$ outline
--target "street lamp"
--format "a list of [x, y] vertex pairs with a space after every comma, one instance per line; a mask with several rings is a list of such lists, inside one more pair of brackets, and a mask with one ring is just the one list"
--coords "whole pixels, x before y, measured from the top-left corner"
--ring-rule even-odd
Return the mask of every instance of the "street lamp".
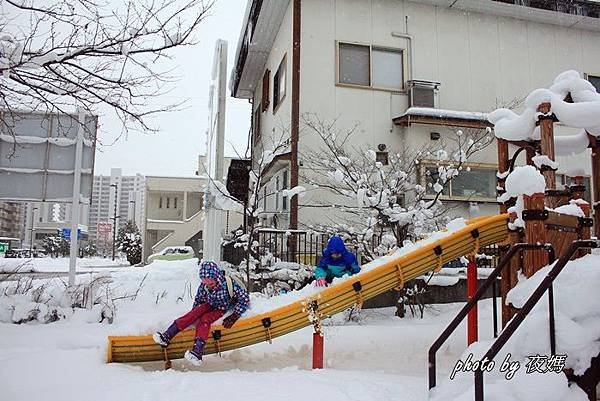
[[113, 222], [113, 232], [112, 251], [112, 259], [114, 262], [115, 258], [115, 253], [116, 231], [116, 224], [117, 220], [121, 216], [117, 216], [118, 198], [118, 185], [119, 184], [115, 183], [114, 184], [110, 184], [110, 187], [114, 187], [115, 188], [115, 192], [114, 213], [112, 218]]
[[34, 211], [39, 209], [37, 207], [33, 207], [31, 210], [31, 219], [30, 238], [30, 257], [33, 257], [33, 251], [34, 233], [34, 223], [35, 215]]
[[136, 218], [135, 209], [136, 205], [136, 201], [134, 200], [129, 200], [129, 203], [132, 204], [133, 204], [132, 216], [132, 220], [137, 227]]

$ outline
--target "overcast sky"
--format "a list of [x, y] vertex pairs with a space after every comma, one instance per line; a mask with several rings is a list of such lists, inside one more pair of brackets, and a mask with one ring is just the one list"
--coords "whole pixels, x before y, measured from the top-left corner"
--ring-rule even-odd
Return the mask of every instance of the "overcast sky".
[[[193, 176], [197, 168], [198, 155], [205, 153], [205, 133], [207, 122], [208, 95], [215, 43], [218, 38], [226, 40], [229, 46], [228, 65], [228, 77], [233, 65], [237, 43], [246, 6], [246, 0], [218, 0], [211, 12], [211, 16], [204, 21], [196, 35], [200, 42], [196, 45], [179, 49], [173, 52], [173, 63], [177, 65], [176, 74], [181, 77], [172, 90], [164, 99], [165, 103], [171, 103], [184, 99], [189, 99], [185, 110], [166, 113], [157, 118], [157, 124], [160, 130], [157, 134], [130, 133], [127, 138], [122, 137], [114, 145], [110, 145], [121, 131], [120, 121], [108, 116], [100, 118], [101, 132], [99, 140], [103, 143], [97, 147], [95, 171], [96, 175], [109, 175], [111, 168], [122, 168], [123, 174], [130, 175], [138, 173], [145, 175]], [[250, 121], [250, 108], [247, 100], [233, 99], [227, 89], [227, 97], [225, 155], [234, 155], [232, 144], [241, 153], [245, 151]]]

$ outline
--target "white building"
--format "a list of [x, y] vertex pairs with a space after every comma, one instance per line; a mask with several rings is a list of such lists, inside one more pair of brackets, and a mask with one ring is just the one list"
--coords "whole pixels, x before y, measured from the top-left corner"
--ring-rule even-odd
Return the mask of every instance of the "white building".
[[[97, 236], [98, 223], [105, 223], [112, 224], [116, 214], [117, 229], [125, 225], [126, 221], [133, 220], [136, 224], [143, 231], [145, 205], [144, 192], [145, 177], [138, 174], [134, 176], [123, 176], [120, 168], [112, 168], [110, 176], [94, 176], [91, 204], [89, 214], [89, 230], [91, 240], [96, 241], [102, 240]], [[115, 205], [117, 205], [116, 210], [115, 214]]]
[[[23, 208], [24, 212], [23, 223], [23, 246], [41, 249], [43, 248], [43, 241], [45, 237], [61, 235], [62, 230], [71, 228], [72, 205], [69, 203], [45, 202], [27, 202]], [[84, 202], [80, 203], [79, 218], [79, 229], [81, 234], [80, 238], [83, 244], [89, 240], [89, 205]], [[33, 235], [33, 244], [30, 242]]]
[[[294, 0], [268, 1], [249, 0], [238, 47], [231, 83], [232, 95], [252, 102], [252, 142], [254, 157], [272, 145], [273, 133], [288, 132], [289, 151], [272, 162], [268, 192], [297, 185], [303, 168], [302, 154], [316, 147], [318, 140], [301, 129], [300, 116], [312, 112], [324, 121], [337, 120], [338, 127], [358, 126], [357, 144], [392, 149], [405, 145], [416, 149], [439, 138], [443, 139], [459, 127], [485, 128], [488, 124], [485, 113], [523, 98], [533, 89], [548, 86], [559, 73], [572, 68], [586, 74], [591, 82], [600, 87], [600, 4], [588, 1], [578, 1], [572, 4], [558, 1], [534, 2], [524, 1], [456, 0]], [[495, 213], [497, 156], [495, 144], [479, 154], [470, 170], [446, 198], [460, 206], [455, 213], [465, 215]], [[278, 214], [278, 220], [294, 227], [328, 217], [307, 206], [316, 199], [307, 194], [300, 205], [277, 196], [268, 199], [266, 209]], [[590, 173], [589, 156], [575, 160], [559, 159], [562, 168], [568, 164], [579, 164]], [[417, 174], [423, 175], [428, 165], [425, 161]]]

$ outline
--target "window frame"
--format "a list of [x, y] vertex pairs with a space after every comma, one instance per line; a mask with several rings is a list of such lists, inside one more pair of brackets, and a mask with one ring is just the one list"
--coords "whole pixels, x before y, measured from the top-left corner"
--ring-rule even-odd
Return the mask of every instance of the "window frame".
[[[398, 48], [387, 46], [381, 46], [359, 42], [347, 41], [343, 41], [335, 40], [335, 56], [336, 68], [335, 85], [341, 87], [357, 88], [362, 89], [383, 91], [404, 94], [408, 93], [406, 82], [407, 72], [407, 57], [405, 48]], [[340, 45], [345, 45], [343, 44], [369, 47], [369, 86], [363, 85], [340, 82], [341, 73], [340, 70]], [[402, 65], [402, 89], [373, 86], [373, 49], [387, 51], [397, 52], [401, 53]]]
[[[282, 171], [282, 179], [283, 183], [282, 185], [282, 189], [286, 190], [290, 188], [288, 188], [289, 174], [287, 170]], [[282, 210], [285, 212], [289, 211], [288, 210], [288, 196], [284, 195], [282, 195]]]
[[159, 198], [159, 209], [162, 209], [163, 207], [163, 198], [161, 195]]
[[[462, 196], [454, 196], [452, 192], [452, 179], [448, 185], [449, 195], [440, 194], [438, 199], [452, 201], [470, 202], [491, 203], [497, 203], [497, 195], [490, 197], [472, 196], [468, 197]], [[419, 177], [418, 181], [425, 189], [427, 192], [426, 168], [436, 168], [442, 165], [448, 165], [451, 163], [446, 163], [434, 160], [425, 159], [427, 160], [420, 160], [418, 173]], [[463, 169], [467, 168], [494, 171], [494, 177], [498, 171], [498, 164], [487, 163], [469, 162], [461, 164]], [[434, 199], [437, 195], [425, 193], [424, 198], [426, 199]], [[496, 180], [496, 185], [493, 187], [497, 188], [497, 177]]]
[[270, 104], [270, 75], [271, 71], [268, 69], [266, 69], [263, 75], [262, 84], [262, 97], [261, 102], [262, 104], [260, 108], [261, 112], [265, 112], [268, 111]]
[[[584, 193], [584, 200], [593, 205], [593, 183], [592, 176], [588, 174], [584, 174], [582, 177], [584, 178], [584, 186], [586, 187], [586, 191]], [[560, 185], [566, 190], [572, 184], [567, 184], [568, 179], [573, 178], [565, 173], [561, 172], [556, 172], [555, 175], [556, 179], [560, 177], [561, 181]], [[585, 199], [586, 193], [589, 197], [589, 199]], [[589, 185], [586, 183], [589, 182]]]
[[261, 108], [261, 103], [259, 102], [255, 110], [253, 110], [252, 115], [252, 131], [253, 143], [255, 144], [260, 140], [261, 136], [261, 119], [262, 115]]
[[[586, 80], [589, 80], [590, 77], [597, 78], [599, 81], [600, 79], [600, 73], [584, 73], [584, 76]], [[600, 88], [596, 88], [597, 92], [600, 93]]]
[[[276, 71], [273, 75], [273, 115], [277, 112], [283, 103], [287, 96], [288, 89], [287, 70], [287, 52], [281, 60]], [[276, 89], [276, 87], [279, 88], [279, 84], [275, 85], [275, 82], [279, 82], [278, 75], [281, 69], [282, 73], [283, 72], [285, 80], [285, 86], [282, 98], [276, 98], [276, 94], [278, 96]]]

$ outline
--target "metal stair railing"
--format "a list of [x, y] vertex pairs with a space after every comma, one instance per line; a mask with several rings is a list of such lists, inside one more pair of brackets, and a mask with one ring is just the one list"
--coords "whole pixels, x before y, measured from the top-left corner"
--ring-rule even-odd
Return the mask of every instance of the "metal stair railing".
[[[555, 279], [559, 275], [576, 251], [582, 248], [596, 248], [600, 247], [600, 240], [578, 240], [572, 242], [568, 249], [558, 260], [546, 276], [527, 300], [523, 306], [508, 324], [486, 353], [482, 359], [491, 361], [498, 353], [522, 323], [547, 290], [549, 293], [549, 317], [552, 354], [555, 354], [554, 312], [552, 283]], [[484, 401], [484, 395], [483, 370], [480, 369], [475, 371], [474, 375], [475, 387], [475, 401]]]
[[428, 353], [429, 369], [429, 390], [436, 386], [436, 353], [474, 307], [483, 296], [490, 286], [494, 289], [492, 298], [493, 306], [494, 337], [497, 337], [497, 323], [496, 294], [495, 287], [497, 279], [515, 255], [525, 250], [536, 250], [538, 249], [548, 251], [549, 263], [553, 263], [555, 258], [554, 247], [550, 244], [541, 244], [519, 243], [510, 247], [506, 254], [502, 257], [497, 266], [481, 286], [477, 290], [473, 296], [466, 304], [431, 346]]

